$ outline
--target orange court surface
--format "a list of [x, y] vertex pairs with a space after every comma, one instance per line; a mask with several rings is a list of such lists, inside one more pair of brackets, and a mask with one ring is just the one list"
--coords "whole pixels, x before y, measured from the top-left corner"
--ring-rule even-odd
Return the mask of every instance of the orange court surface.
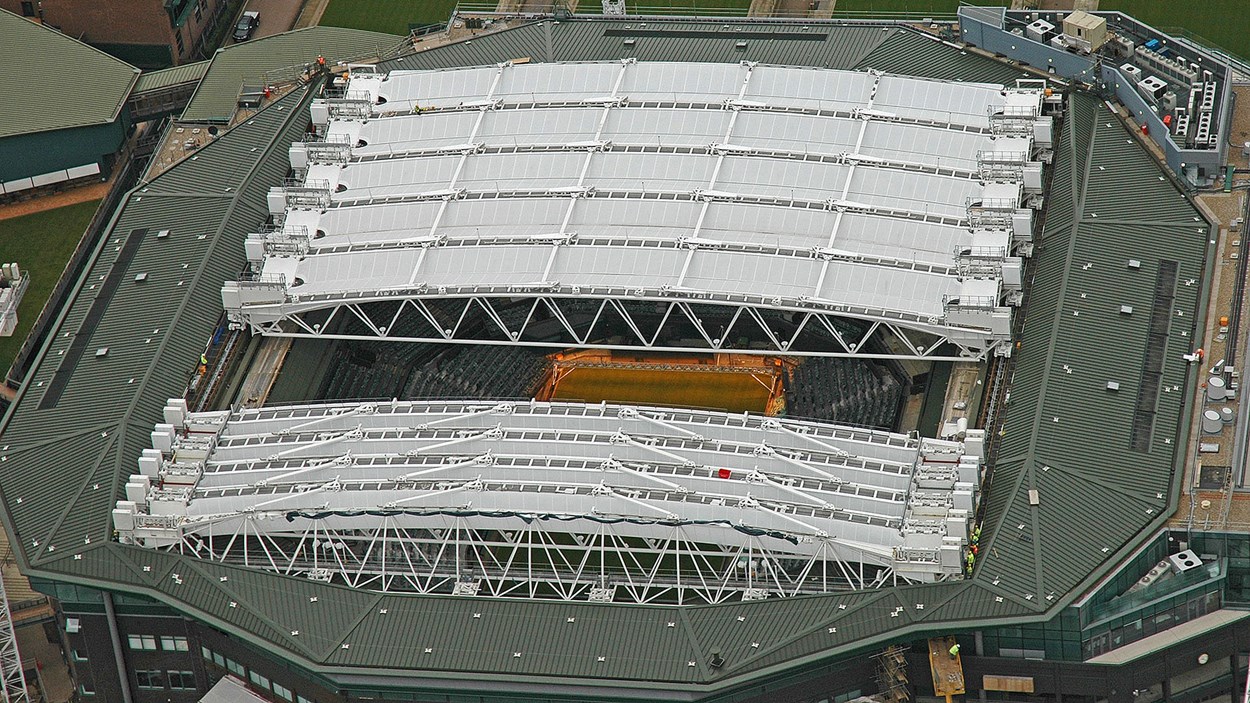
[[782, 382], [783, 363], [769, 358], [748, 355], [720, 354], [701, 356], [640, 356], [636, 353], [614, 354], [608, 351], [590, 350], [582, 352], [568, 352], [555, 355], [551, 372], [539, 392], [539, 400], [576, 400], [594, 403], [601, 401], [696, 408], [720, 409], [732, 412], [749, 411], [776, 415], [783, 403]]

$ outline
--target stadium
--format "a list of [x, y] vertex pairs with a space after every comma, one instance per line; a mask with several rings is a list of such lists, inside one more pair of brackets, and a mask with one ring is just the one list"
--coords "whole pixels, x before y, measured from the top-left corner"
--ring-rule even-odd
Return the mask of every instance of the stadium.
[[[0, 434], [0, 515], [31, 583], [59, 600], [82, 694], [105, 700], [224, 700], [232, 680], [273, 701], [815, 701], [949, 699], [1069, 701], [1232, 700], [1245, 665], [1246, 535], [1170, 527], [1191, 457], [1217, 227], [1191, 195], [1194, 180], [1209, 184], [1226, 152], [1232, 69], [1207, 55], [1192, 126], [1133, 116], [1144, 94], [1088, 72], [1089, 56], [1011, 31], [1026, 16], [965, 7], [958, 33], [899, 21], [736, 21], [567, 15], [508, 18], [509, 26], [380, 61], [309, 69], [236, 125], [129, 192], [45, 340]], [[1124, 38], [1152, 30], [1117, 14], [1109, 22]], [[189, 673], [194, 688], [154, 684], [175, 671]]]

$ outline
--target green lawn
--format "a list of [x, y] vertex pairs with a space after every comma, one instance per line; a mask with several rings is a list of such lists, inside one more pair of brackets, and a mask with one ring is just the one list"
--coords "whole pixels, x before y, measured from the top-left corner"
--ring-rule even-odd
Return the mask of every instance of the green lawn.
[[[677, 14], [677, 15], [706, 13], [715, 16], [737, 15], [746, 16], [751, 4], [751, 0], [667, 0], [626, 0], [627, 9], [632, 13], [647, 14]], [[597, 4], [597, 0], [580, 0], [589, 5]]]
[[[1246, 24], [1247, 0], [1202, 0], [1198, 2], [1166, 2], [1162, 0], [1101, 0], [1100, 9], [1123, 11], [1154, 27], [1181, 26], [1217, 46], [1243, 57], [1250, 58], [1250, 25]], [[321, 20], [322, 25], [349, 27], [406, 35], [410, 24], [446, 22], [458, 0], [331, 0]], [[960, 4], [960, 0], [837, 0], [836, 13], [897, 12], [942, 15], [953, 15]], [[665, 10], [677, 14], [693, 14], [703, 11], [717, 11], [710, 14], [746, 14], [751, 0], [626, 0], [632, 12]], [[1010, 0], [977, 0], [977, 5], [1010, 5]], [[490, 0], [471, 0], [474, 5], [488, 4]], [[581, 0], [585, 3], [597, 5], [597, 0]]]
[[1100, 10], [1119, 10], [1157, 28], [1180, 26], [1203, 38], [1208, 42], [1245, 58], [1250, 58], [1250, 24], [1247, 13], [1250, 7], [1245, 0], [1202, 0], [1198, 2], [1165, 2], [1161, 0], [1101, 0]]
[[14, 218], [0, 220], [0, 262], [16, 262], [31, 275], [31, 282], [19, 307], [19, 323], [14, 335], [0, 338], [0, 373], [6, 373], [49, 296], [56, 285], [69, 259], [87, 227], [99, 204], [98, 200]]
[[367, 30], [405, 36], [409, 33], [409, 24], [417, 25], [446, 22], [457, 4], [456, 0], [330, 0], [318, 24]]
[[[960, 4], [959, 0], [837, 0], [834, 13], [855, 12], [905, 12], [911, 14], [924, 14], [931, 13], [939, 15], [952, 15], [956, 13]], [[980, 0], [975, 4], [982, 5], [1010, 6], [1010, 0]]]

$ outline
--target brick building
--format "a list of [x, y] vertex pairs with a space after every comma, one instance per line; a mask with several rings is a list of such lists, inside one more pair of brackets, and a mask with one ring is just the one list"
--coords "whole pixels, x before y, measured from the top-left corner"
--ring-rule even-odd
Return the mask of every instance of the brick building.
[[161, 67], [186, 63], [205, 58], [204, 42], [213, 36], [213, 29], [230, 18], [223, 16], [228, 4], [225, 0], [108, 0], [101, 2], [86, 0], [0, 0], [0, 7], [44, 23], [141, 68]]

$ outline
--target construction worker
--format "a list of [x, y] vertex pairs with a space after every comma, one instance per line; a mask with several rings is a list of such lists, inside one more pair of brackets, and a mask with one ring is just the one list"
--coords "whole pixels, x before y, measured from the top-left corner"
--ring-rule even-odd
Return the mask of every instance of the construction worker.
[[959, 656], [960, 646], [957, 642], [949, 648], [949, 654], [951, 659], [955, 659]]
[[208, 365], [208, 361], [205, 354], [201, 354], [200, 359], [200, 364], [204, 366]]

